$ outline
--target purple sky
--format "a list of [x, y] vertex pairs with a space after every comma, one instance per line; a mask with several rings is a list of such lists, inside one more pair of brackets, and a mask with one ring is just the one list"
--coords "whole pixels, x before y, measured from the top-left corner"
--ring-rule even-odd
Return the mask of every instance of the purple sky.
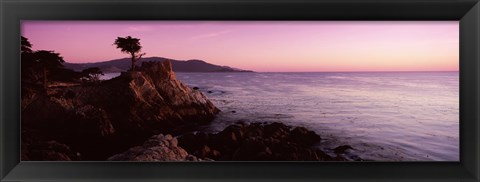
[[194, 59], [201, 59], [210, 63], [257, 71], [374, 71], [458, 71], [459, 59], [459, 21], [437, 21], [433, 22], [411, 21], [370, 22], [298, 21], [281, 21], [276, 22], [268, 21], [108, 21], [23, 21], [21, 27], [22, 35], [28, 38], [33, 45], [33, 50], [53, 50], [61, 54], [67, 62], [79, 63], [105, 61], [128, 57], [112, 44], [117, 37], [131, 36], [140, 39], [145, 57], [158, 56], [181, 60]]

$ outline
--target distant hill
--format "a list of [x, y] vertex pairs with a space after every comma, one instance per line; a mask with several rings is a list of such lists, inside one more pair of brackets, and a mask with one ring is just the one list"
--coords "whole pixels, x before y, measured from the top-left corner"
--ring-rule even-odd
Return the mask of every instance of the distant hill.
[[[157, 61], [161, 61], [170, 60], [172, 64], [173, 71], [178, 72], [253, 72], [248, 70], [243, 70], [226, 66], [222, 66], [211, 64], [201, 60], [185, 60], [187, 61], [176, 60], [160, 57], [148, 57], [140, 59], [136, 64], [141, 66], [141, 62]], [[130, 69], [131, 63], [131, 58], [122, 58], [108, 61], [92, 63], [64, 63], [64, 66], [69, 69], [72, 69], [76, 71], [80, 71], [87, 68], [92, 67], [99, 67], [104, 73], [119, 72], [126, 71]]]

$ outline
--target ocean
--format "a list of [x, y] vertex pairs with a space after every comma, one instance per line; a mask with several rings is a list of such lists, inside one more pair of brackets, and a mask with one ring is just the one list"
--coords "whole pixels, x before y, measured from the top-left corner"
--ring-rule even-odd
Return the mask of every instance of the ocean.
[[354, 149], [348, 154], [352, 157], [358, 156], [363, 159], [379, 161], [459, 161], [459, 72], [359, 72], [357, 73], [177, 73], [177, 79], [191, 87], [197, 87], [222, 111], [216, 119], [205, 130], [212, 132], [220, 131], [227, 126], [238, 121], [255, 122], [280, 122], [296, 126], [302, 126], [314, 131], [322, 137], [319, 147], [327, 151], [341, 145], [351, 145]]
[[459, 72], [358, 72], [332, 73], [328, 72], [312, 73], [261, 73], [239, 72], [217, 73], [182, 73], [176, 73], [178, 79], [190, 87], [197, 87], [222, 111], [212, 123], [200, 130], [211, 132], [217, 132], [222, 130], [227, 126], [239, 121], [250, 122], [280, 122], [295, 126], [302, 126], [314, 131], [321, 136], [322, 140], [318, 147], [333, 155], [332, 149], [341, 145], [349, 145], [355, 148], [347, 153], [347, 157], [354, 159], [358, 157], [366, 160], [383, 161], [459, 161]]

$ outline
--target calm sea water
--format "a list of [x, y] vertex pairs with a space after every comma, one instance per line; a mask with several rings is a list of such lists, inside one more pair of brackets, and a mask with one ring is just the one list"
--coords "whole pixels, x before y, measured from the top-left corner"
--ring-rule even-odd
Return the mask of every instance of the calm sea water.
[[364, 73], [177, 73], [177, 78], [191, 87], [199, 87], [212, 101], [222, 111], [214, 122], [205, 129], [213, 132], [222, 130], [228, 125], [240, 120], [251, 122], [271, 122], [276, 121], [297, 126], [303, 126], [316, 132], [322, 136], [321, 148], [328, 151], [337, 146], [347, 144], [354, 148], [346, 156], [382, 161], [459, 161], [459, 72], [382, 72]]
[[[342, 145], [350, 145], [355, 149], [349, 151], [347, 156], [353, 159], [357, 156], [366, 159], [381, 161], [459, 161], [459, 72], [365, 72], [363, 73], [177, 73], [177, 78], [184, 83], [191, 87], [197, 87], [222, 111], [212, 124], [202, 129], [211, 132], [216, 132], [222, 130], [227, 126], [240, 120], [248, 122], [280, 122], [296, 126], [303, 126], [321, 135], [322, 140], [318, 147], [328, 152], [333, 148]], [[119, 73], [108, 73], [102, 79], [108, 79], [119, 75]]]
[[117, 72], [112, 72], [114, 73], [104, 73], [104, 75], [101, 75], [100, 78], [102, 80], [108, 80], [118, 76], [120, 76], [121, 73]]

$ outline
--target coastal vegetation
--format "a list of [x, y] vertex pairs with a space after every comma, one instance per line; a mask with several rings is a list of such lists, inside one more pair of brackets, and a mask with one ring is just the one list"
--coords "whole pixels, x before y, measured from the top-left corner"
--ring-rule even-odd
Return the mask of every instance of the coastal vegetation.
[[60, 54], [53, 51], [42, 50], [32, 51], [32, 45], [27, 38], [23, 37], [21, 39], [21, 47], [22, 69], [22, 81], [26, 81], [35, 82], [43, 78], [43, 86], [46, 88], [48, 85], [48, 75], [53, 74], [63, 68], [63, 63], [64, 61]]

